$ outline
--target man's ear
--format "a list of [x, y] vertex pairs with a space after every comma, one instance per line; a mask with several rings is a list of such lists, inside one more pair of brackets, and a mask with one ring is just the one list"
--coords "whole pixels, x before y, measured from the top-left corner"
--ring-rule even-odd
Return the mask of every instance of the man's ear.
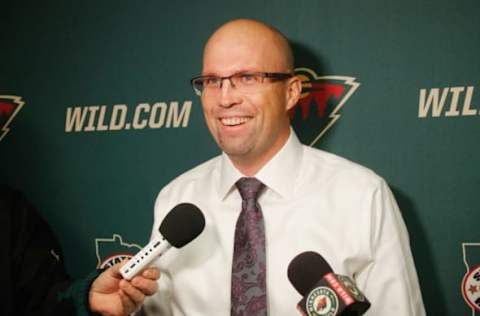
[[297, 76], [293, 76], [295, 77], [290, 78], [287, 83], [287, 92], [286, 90], [287, 96], [286, 94], [287, 100], [287, 106], [286, 110], [288, 111], [294, 107], [297, 103], [300, 97], [302, 88], [302, 84], [301, 79]]

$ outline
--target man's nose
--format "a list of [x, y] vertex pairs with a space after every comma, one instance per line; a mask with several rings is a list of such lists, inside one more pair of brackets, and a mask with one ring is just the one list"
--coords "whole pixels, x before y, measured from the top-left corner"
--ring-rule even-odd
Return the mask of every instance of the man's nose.
[[230, 79], [231, 78], [223, 78], [220, 88], [220, 105], [223, 107], [230, 107], [238, 103], [238, 96], [235, 87]]

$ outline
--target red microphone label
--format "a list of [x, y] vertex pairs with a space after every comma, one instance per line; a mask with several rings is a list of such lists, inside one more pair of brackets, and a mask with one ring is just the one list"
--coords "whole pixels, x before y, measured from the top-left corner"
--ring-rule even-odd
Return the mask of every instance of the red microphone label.
[[350, 305], [354, 303], [354, 300], [344, 288], [338, 280], [333, 273], [329, 273], [324, 276], [325, 279], [340, 297], [345, 303], [346, 306]]

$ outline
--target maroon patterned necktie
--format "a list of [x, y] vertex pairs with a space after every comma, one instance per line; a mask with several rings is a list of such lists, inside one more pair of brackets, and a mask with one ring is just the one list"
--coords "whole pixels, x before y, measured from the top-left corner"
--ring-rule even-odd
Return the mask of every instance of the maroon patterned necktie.
[[257, 197], [265, 185], [255, 178], [242, 178], [235, 182], [242, 198], [242, 210], [236, 224], [234, 248], [232, 267], [231, 300], [231, 316], [267, 316], [267, 311], [266, 276], [265, 231], [263, 217], [259, 204], [257, 202]]

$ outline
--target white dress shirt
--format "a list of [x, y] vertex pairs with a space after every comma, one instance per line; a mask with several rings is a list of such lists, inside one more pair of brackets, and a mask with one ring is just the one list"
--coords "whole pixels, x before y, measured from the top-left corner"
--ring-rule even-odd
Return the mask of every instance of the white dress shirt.
[[[376, 316], [421, 316], [425, 313], [406, 228], [395, 200], [385, 181], [370, 170], [327, 152], [302, 145], [292, 130], [285, 146], [255, 176], [267, 186], [259, 198], [265, 222], [268, 308], [270, 316], [290, 316], [301, 315], [295, 307], [302, 298], [286, 277], [288, 265], [295, 256], [305, 251], [315, 251], [325, 258], [335, 273], [350, 276], [373, 304], [365, 315]], [[145, 301], [144, 310], [147, 315], [177, 316], [181, 315], [192, 316], [198, 315], [219, 316], [230, 315], [230, 287], [235, 225], [241, 209], [241, 198], [234, 184], [242, 175], [233, 165], [226, 154], [222, 154], [181, 175], [163, 188], [157, 199], [155, 207], [155, 218], [152, 235], [158, 235], [158, 227], [165, 215], [177, 204], [187, 202], [197, 205], [205, 215], [206, 227], [199, 237], [180, 249], [173, 248], [155, 262], [162, 272], [159, 292]]]

